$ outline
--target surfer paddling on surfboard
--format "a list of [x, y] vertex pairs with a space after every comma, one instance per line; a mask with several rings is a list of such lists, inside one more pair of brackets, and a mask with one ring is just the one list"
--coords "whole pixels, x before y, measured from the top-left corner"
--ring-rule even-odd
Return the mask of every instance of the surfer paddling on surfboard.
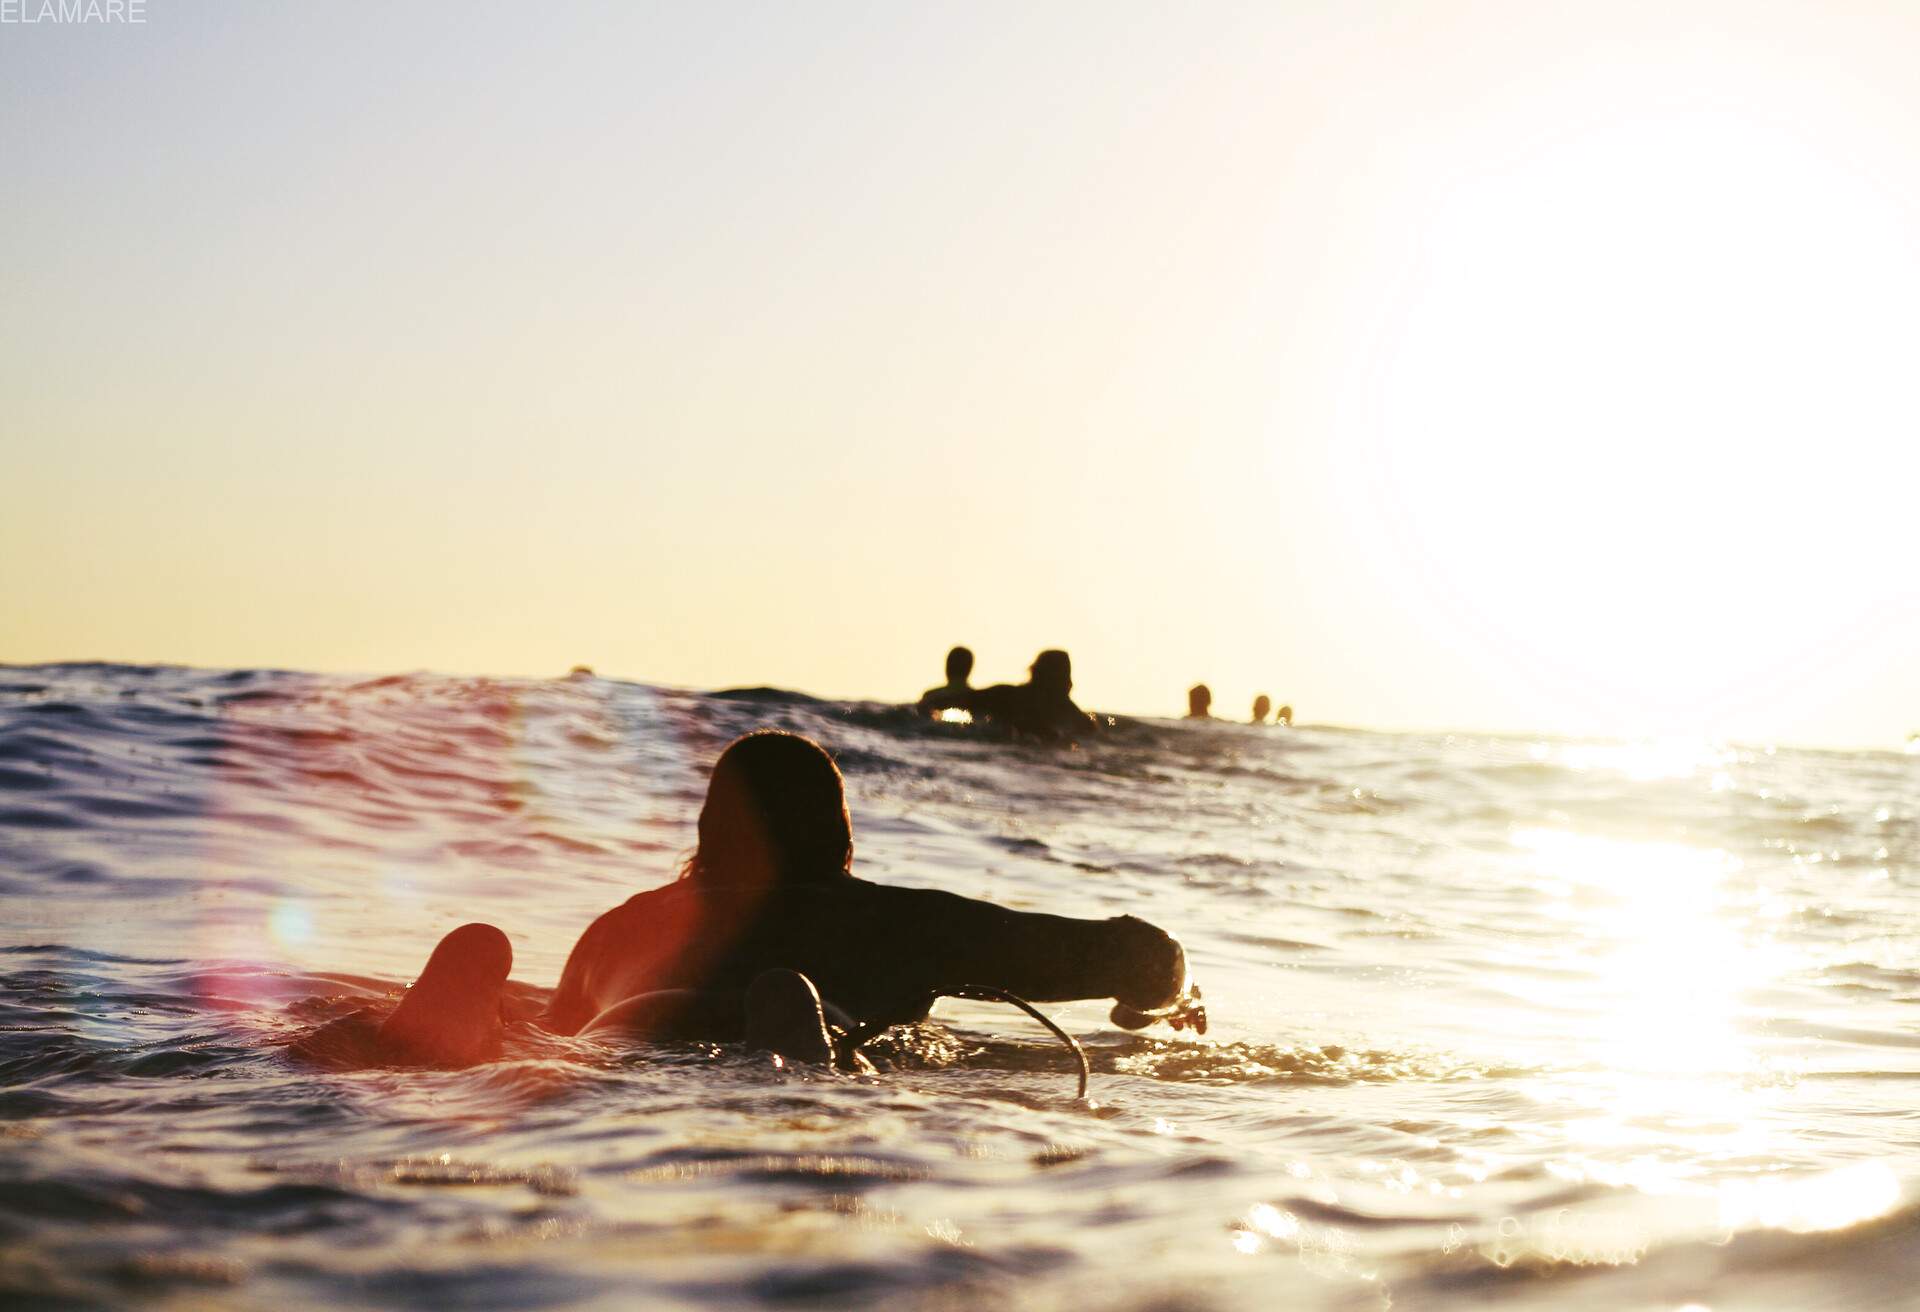
[[[716, 763], [700, 818], [698, 845], [677, 882], [638, 894], [597, 918], [577, 941], [539, 1026], [555, 1033], [658, 1039], [738, 1040], [798, 1061], [851, 1060], [845, 1036], [872, 1035], [888, 1025], [924, 1019], [938, 997], [963, 992], [1029, 1002], [1113, 998], [1113, 1023], [1135, 1030], [1160, 1020], [1204, 1030], [1205, 1018], [1177, 939], [1133, 916], [1092, 920], [1018, 911], [945, 892], [878, 885], [852, 875], [852, 834], [840, 772], [826, 752], [806, 737], [768, 729], [734, 741]], [[498, 1047], [509, 948], [493, 927], [469, 924], [443, 938], [422, 976], [378, 1034], [384, 1060], [442, 1065], [482, 1060]]]
[[1100, 728], [1096, 719], [1079, 708], [1070, 695], [1073, 685], [1070, 656], [1065, 650], [1051, 649], [1040, 652], [1030, 667], [1027, 683], [994, 685], [974, 691], [967, 707], [975, 717], [983, 716], [1016, 733], [1049, 740], [1080, 738]]

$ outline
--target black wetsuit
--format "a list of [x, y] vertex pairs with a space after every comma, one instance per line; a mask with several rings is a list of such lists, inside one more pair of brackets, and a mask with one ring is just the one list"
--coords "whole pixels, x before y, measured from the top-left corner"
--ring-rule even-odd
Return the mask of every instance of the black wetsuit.
[[949, 684], [927, 690], [916, 703], [916, 710], [923, 715], [950, 709], [972, 710], [975, 690], [966, 684]]
[[875, 884], [847, 875], [825, 881], [764, 891], [735, 886], [702, 888], [689, 880], [644, 892], [597, 918], [575, 946], [543, 1022], [548, 1029], [573, 1034], [601, 1011], [630, 997], [674, 988], [727, 994], [744, 989], [760, 971], [785, 967], [810, 977], [826, 1001], [862, 1023], [896, 1023], [924, 1018], [936, 992], [969, 985], [1004, 989], [1036, 1002], [1110, 997], [1147, 1011], [1175, 1001], [1187, 983], [1184, 954], [1177, 940], [1151, 924], [1129, 916], [1091, 920], [1017, 911], [950, 893]]
[[986, 716], [1007, 728], [1026, 733], [1049, 737], [1063, 735], [1071, 736], [1090, 732], [1094, 727], [1091, 719], [1066, 695], [1048, 692], [1030, 683], [1020, 685], [1002, 684], [976, 690], [970, 704], [972, 714]]

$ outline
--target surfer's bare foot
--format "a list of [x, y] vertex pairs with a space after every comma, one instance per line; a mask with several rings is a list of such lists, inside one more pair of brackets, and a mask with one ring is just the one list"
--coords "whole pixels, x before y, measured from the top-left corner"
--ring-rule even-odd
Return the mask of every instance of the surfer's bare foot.
[[379, 1030], [378, 1043], [385, 1060], [410, 1064], [458, 1066], [489, 1060], [499, 1054], [503, 1032], [501, 1009], [503, 989], [512, 966], [512, 950], [506, 935], [491, 925], [473, 922], [450, 932], [437, 945], [420, 975]]
[[769, 969], [754, 977], [746, 996], [746, 1036], [748, 1051], [769, 1051], [789, 1061], [830, 1064], [834, 1056], [818, 990], [805, 975], [786, 969]]

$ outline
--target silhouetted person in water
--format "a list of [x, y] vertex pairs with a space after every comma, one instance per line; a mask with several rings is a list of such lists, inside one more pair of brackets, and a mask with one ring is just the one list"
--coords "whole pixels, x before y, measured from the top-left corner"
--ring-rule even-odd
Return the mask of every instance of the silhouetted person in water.
[[1006, 728], [1043, 737], [1076, 736], [1096, 729], [1093, 719], [1073, 702], [1070, 657], [1065, 650], [1051, 649], [1040, 652], [1030, 667], [1028, 681], [1020, 685], [1000, 684], [975, 691], [972, 706], [975, 715], [986, 715]]
[[1212, 695], [1209, 687], [1203, 683], [1191, 688], [1188, 693], [1189, 710], [1185, 719], [1211, 719], [1210, 710]]
[[1272, 705], [1270, 699], [1265, 693], [1256, 696], [1252, 709], [1251, 723], [1257, 725], [1263, 725]]
[[947, 681], [945, 685], [928, 690], [918, 701], [917, 710], [922, 714], [936, 714], [941, 711], [955, 709], [971, 711], [974, 692], [968, 681], [974, 664], [974, 655], [966, 646], [955, 646], [947, 654], [945, 666]]
[[1290, 704], [1281, 706], [1276, 715], [1276, 724], [1292, 727], [1293, 718], [1293, 709]]
[[[735, 1040], [797, 1060], [822, 1063], [834, 1057], [829, 1019], [843, 1028], [920, 1020], [943, 991], [968, 984], [1006, 990], [1033, 1001], [1114, 998], [1113, 1023], [1136, 1030], [1161, 1019], [1202, 1029], [1178, 940], [1130, 915], [1094, 921], [1013, 910], [946, 892], [872, 884], [851, 874], [852, 834], [840, 772], [820, 746], [799, 735], [765, 729], [734, 741], [716, 763], [698, 824], [698, 845], [676, 882], [638, 894], [597, 918], [578, 939], [539, 1025], [556, 1033], [661, 1039]], [[379, 1033], [385, 1048], [374, 1060], [443, 1064], [486, 1059], [498, 1045], [500, 998], [510, 957], [504, 936], [490, 926], [469, 924], [443, 939], [415, 986]]]

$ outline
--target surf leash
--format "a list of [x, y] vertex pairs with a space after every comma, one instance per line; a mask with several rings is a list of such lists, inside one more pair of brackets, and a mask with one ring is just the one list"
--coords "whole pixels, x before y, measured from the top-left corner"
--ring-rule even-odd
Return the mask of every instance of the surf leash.
[[[1086, 1098], [1090, 1076], [1090, 1065], [1084, 1050], [1077, 1040], [1027, 1000], [1006, 990], [981, 985], [960, 985], [936, 990], [928, 995], [928, 1009], [940, 997], [998, 1002], [1017, 1007], [1037, 1021], [1070, 1049], [1077, 1062], [1078, 1087], [1076, 1097], [1082, 1101]], [[892, 1022], [874, 1022], [859, 1027], [845, 1035], [838, 1044], [837, 1063], [847, 1063], [859, 1047], [891, 1027]]]

